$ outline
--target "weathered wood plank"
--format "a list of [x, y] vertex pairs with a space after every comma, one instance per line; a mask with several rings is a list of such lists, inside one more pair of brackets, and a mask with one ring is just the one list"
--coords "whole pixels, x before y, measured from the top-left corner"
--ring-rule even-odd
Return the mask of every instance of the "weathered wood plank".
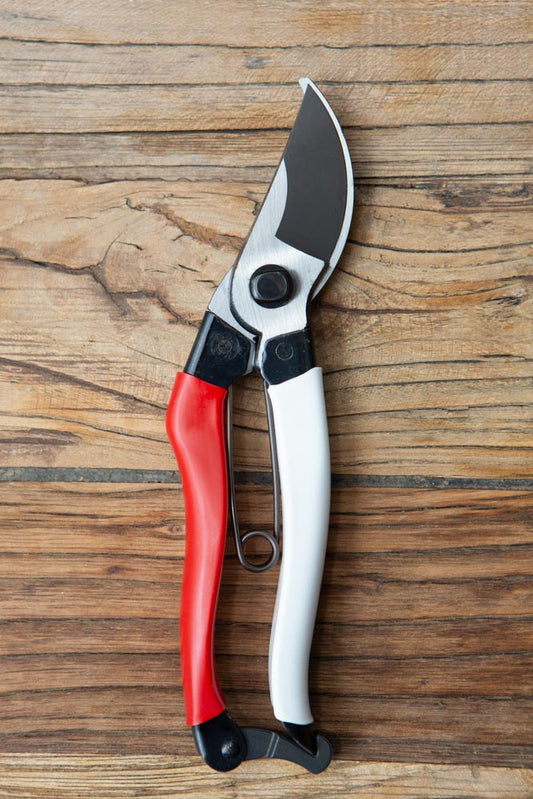
[[[412, 699], [368, 697], [343, 698], [313, 695], [316, 722], [332, 740], [337, 758], [354, 760], [397, 760], [409, 762], [440, 762], [500, 765], [528, 768], [533, 762], [530, 722], [533, 705], [530, 700], [417, 697]], [[182, 725], [183, 708], [180, 696], [175, 692], [155, 686], [150, 688], [108, 688], [14, 693], [5, 699], [5, 712], [9, 712], [9, 734], [0, 733], [2, 752], [55, 752], [133, 754], [179, 754], [182, 759], [192, 759], [195, 753], [191, 732]], [[225, 691], [233, 715], [243, 724], [277, 726], [272, 720], [267, 694]], [[413, 723], [421, 726], [413, 731]]]
[[[451, 580], [445, 583], [427, 581], [422, 583], [384, 581], [363, 576], [354, 578], [349, 591], [339, 594], [339, 585], [330, 588], [336, 604], [336, 619], [346, 623], [376, 622], [439, 619], [449, 620], [474, 617], [521, 618], [528, 613], [533, 591], [529, 577], [515, 578], [497, 576], [483, 580]], [[163, 583], [140, 585], [134, 580], [109, 580], [102, 578], [51, 579], [42, 577], [38, 579], [4, 579], [0, 594], [0, 612], [8, 618], [37, 619], [43, 617], [60, 619], [74, 615], [127, 619], [131, 613], [131, 593], [134, 589], [139, 595], [138, 614], [140, 618], [176, 619], [178, 603], [178, 590]], [[250, 585], [225, 582], [232, 601], [221, 605], [219, 615], [222, 621], [231, 622], [245, 618], [250, 608]], [[262, 589], [264, 604], [255, 612], [259, 621], [269, 623], [273, 612], [275, 593], [275, 586], [265, 585]], [[328, 622], [327, 593], [317, 616], [319, 622]]]
[[[39, 178], [80, 179], [86, 182], [105, 182], [113, 180], [160, 179], [170, 181], [187, 178], [193, 181], [222, 179], [269, 183], [287, 140], [287, 131], [268, 131], [99, 134], [22, 134], [0, 135], [0, 178]], [[415, 133], [409, 128], [344, 129], [348, 145], [353, 156], [356, 179], [381, 177], [387, 179], [402, 176], [412, 177], [525, 175], [529, 174], [533, 157], [533, 143], [530, 124], [418, 126]]]
[[[513, 546], [506, 544], [499, 547], [481, 546], [475, 553], [443, 550], [416, 551], [407, 553], [375, 554], [369, 555], [358, 552], [356, 545], [350, 548], [356, 555], [355, 559], [342, 552], [338, 558], [332, 555], [329, 579], [334, 587], [339, 587], [355, 577], [405, 583], [424, 582], [429, 579], [435, 582], [478, 580], [503, 577], [512, 578], [528, 577], [532, 567], [527, 558], [529, 552], [528, 544]], [[177, 558], [166, 558], [160, 563], [160, 556], [144, 555], [104, 555], [89, 553], [82, 556], [70, 554], [36, 554], [28, 561], [28, 550], [17, 556], [3, 550], [0, 568], [0, 579], [11, 579], [14, 573], [22, 580], [32, 577], [37, 569], [41, 578], [77, 578], [98, 580], [119, 575], [120, 579], [143, 582], [148, 578], [158, 582], [174, 582]], [[239, 567], [237, 563], [228, 571], [228, 583], [237, 576]], [[176, 549], [183, 558], [183, 542]], [[525, 553], [525, 562], [520, 556]]]
[[[339, 705], [339, 689], [343, 687], [343, 708], [349, 708], [354, 696], [396, 697], [445, 697], [452, 702], [458, 698], [492, 697], [518, 701], [533, 697], [533, 688], [529, 679], [533, 658], [532, 654], [475, 655], [434, 657], [429, 660], [413, 656], [401, 659], [387, 657], [339, 658], [328, 654], [312, 660], [312, 695], [335, 696]], [[0, 691], [3, 701], [14, 693], [28, 691], [90, 690], [109, 687], [149, 689], [155, 687], [179, 691], [178, 651], [166, 654], [126, 653], [78, 653], [60, 652], [52, 654], [7, 655], [1, 658], [2, 684]], [[218, 656], [220, 675], [232, 675], [226, 689], [248, 695], [253, 692], [266, 693], [268, 681], [267, 655], [257, 650], [246, 657], [242, 655]], [[523, 742], [529, 742], [527, 723], [522, 730]], [[320, 638], [323, 645], [328, 643], [325, 636]], [[516, 722], [512, 724], [516, 735]]]
[[[335, 487], [328, 550], [341, 570], [343, 556], [357, 555], [358, 564], [367, 564], [370, 573], [378, 559], [389, 555], [405, 565], [406, 570], [424, 569], [426, 561], [417, 562], [417, 556], [437, 558], [441, 555], [443, 564], [463, 548], [462, 559], [471, 551], [478, 557], [476, 575], [483, 576], [482, 568], [505, 575], [514, 551], [517, 556], [516, 570], [520, 568], [520, 554], [531, 541], [532, 520], [531, 491], [514, 490], [381, 488], [352, 486], [345, 490]], [[47, 557], [70, 557], [73, 568], [92, 569], [89, 558], [103, 555], [144, 560], [142, 568], [166, 569], [172, 559], [179, 560], [184, 555], [182, 490], [179, 485], [121, 483], [40, 483], [0, 483], [0, 497], [3, 507], [1, 552], [5, 556], [23, 558], [25, 554], [40, 558], [43, 569]], [[241, 486], [237, 486], [237, 501], [244, 526], [269, 525], [271, 521], [271, 487], [257, 485]], [[100, 562], [95, 576], [114, 580], [120, 577], [120, 571], [109, 570]], [[497, 549], [504, 560], [493, 558], [492, 564], [485, 559]], [[244, 573], [252, 586], [256, 578]], [[227, 555], [234, 556], [230, 545]], [[260, 579], [270, 579], [267, 573]]]
[[[242, 765], [238, 787], [241, 799], [255, 798], [258, 794], [267, 799], [290, 795], [294, 799], [307, 799], [310, 790], [317, 799], [327, 799], [350, 791], [350, 796], [361, 797], [378, 796], [389, 799], [440, 799], [444, 796], [453, 799], [523, 799], [530, 796], [533, 784], [531, 772], [521, 769], [505, 769], [490, 767], [469, 768], [464, 766], [425, 765], [393, 763], [356, 763], [338, 760], [333, 762], [325, 773], [306, 778], [295, 766], [281, 762], [257, 761]], [[192, 799], [232, 799], [235, 795], [235, 776], [209, 773], [195, 759], [164, 755], [110, 756], [32, 754], [0, 757], [0, 770], [3, 785], [0, 789], [0, 796], [40, 799], [45, 795], [51, 799], [90, 799], [96, 790], [100, 798], [132, 799], [137, 796], [141, 785], [144, 796], [171, 799], [186, 796]]]
[[[0, 99], [4, 112], [0, 120], [0, 133], [77, 133], [155, 131], [257, 130], [292, 126], [302, 95], [297, 84], [271, 86], [263, 83], [237, 86], [152, 86], [72, 87], [10, 86], [0, 87]], [[332, 84], [328, 86], [328, 99], [337, 111], [341, 125], [371, 127], [465, 124], [504, 124], [531, 122], [531, 105], [526, 87], [531, 86], [520, 81], [497, 80], [479, 83], [475, 81], [442, 81], [431, 83], [378, 83]]]
[[[532, 756], [530, 680], [533, 627], [531, 620], [531, 494], [519, 491], [342, 488], [334, 490], [330, 542], [311, 667], [311, 690], [318, 723], [334, 735], [338, 752], [344, 757], [526, 764]], [[2, 690], [0, 709], [0, 744], [4, 751], [49, 751], [182, 752], [191, 757], [194, 748], [184, 725], [179, 677], [178, 636], [179, 587], [182, 570], [184, 520], [181, 489], [178, 485], [86, 483], [0, 483], [0, 498], [3, 508], [0, 606]], [[251, 575], [237, 566], [233, 548], [229, 544], [221, 592], [216, 644], [219, 674], [231, 708], [243, 723], [266, 724], [270, 717], [266, 656], [277, 574]], [[239, 507], [243, 525], [268, 525], [271, 510], [269, 487], [239, 487]]]
[[427, 82], [457, 80], [526, 80], [532, 77], [532, 45], [526, 43], [464, 44], [435, 44], [422, 47], [415, 45], [348, 46], [334, 50], [326, 45], [283, 47], [228, 47], [224, 45], [180, 45], [140, 46], [136, 43], [117, 45], [74, 44], [53, 42], [5, 40], [0, 51], [0, 69], [4, 84], [77, 85], [140, 85], [205, 84], [206, 80], [215, 85], [294, 83], [300, 76], [309, 75], [327, 83], [402, 82]]
[[40, 0], [18, 0], [16, 13], [8, 0], [2, 0], [0, 7], [4, 36], [16, 39], [61, 42], [175, 44], [200, 43], [241, 47], [248, 45], [291, 48], [298, 45], [328, 45], [333, 48], [353, 45], [386, 44], [392, 45], [446, 43], [491, 43], [522, 42], [530, 20], [531, 5], [525, 0], [515, 0], [511, 3], [488, 0], [481, 19], [477, 0], [453, 0], [441, 8], [410, 0], [386, 0], [373, 9], [363, 1], [329, 0], [327, 8], [299, 0], [288, 4], [280, 0], [259, 0], [243, 6], [235, 0], [187, 0], [171, 8], [162, 0], [142, 0], [133, 6], [128, 0], [116, 0], [108, 6], [103, 25], [101, 5], [79, 4], [74, 9], [68, 0], [54, 0], [53, 4]]
[[[334, 471], [352, 473], [463, 476], [531, 477], [530, 426], [532, 334], [530, 307], [530, 187], [521, 179], [506, 178], [490, 183], [480, 179], [370, 182], [358, 186], [356, 212], [348, 246], [336, 274], [322, 294], [312, 317], [318, 361], [324, 366]], [[165, 408], [176, 371], [183, 366], [213, 289], [234, 260], [264, 192], [264, 185], [176, 182], [114, 183], [90, 186], [68, 181], [5, 181], [1, 237], [5, 255], [0, 275], [5, 306], [0, 323], [1, 399], [4, 417], [3, 465], [105, 466], [172, 469], [175, 465], [163, 428]], [[237, 468], [270, 468], [259, 380], [249, 378], [236, 394]]]
[[[324, 646], [344, 658], [365, 658], [371, 653], [373, 657], [408, 659], [416, 653], [418, 657], [459, 657], [463, 655], [483, 655], [484, 642], [489, 641], [491, 654], [516, 651], [517, 641], [524, 652], [533, 652], [533, 627], [530, 616], [513, 617], [511, 625], [507, 618], [484, 617], [382, 622], [337, 622], [327, 618], [326, 626], [321, 622], [317, 624], [315, 652], [319, 653]], [[168, 619], [152, 618], [40, 618], [30, 619], [9, 619], [2, 624], [2, 636], [0, 640], [0, 656], [12, 656], [32, 654], [56, 654], [59, 648], [68, 653], [116, 653], [149, 654], [176, 653], [179, 632], [177, 617]], [[224, 621], [217, 619], [217, 651], [219, 655], [250, 656], [257, 652], [265, 653], [268, 649], [271, 620]]]

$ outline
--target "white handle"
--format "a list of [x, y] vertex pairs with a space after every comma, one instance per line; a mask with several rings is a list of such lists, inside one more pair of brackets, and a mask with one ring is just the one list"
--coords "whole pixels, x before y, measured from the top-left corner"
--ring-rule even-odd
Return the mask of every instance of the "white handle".
[[283, 553], [270, 642], [269, 669], [270, 693], [275, 717], [281, 721], [304, 725], [312, 722], [308, 689], [308, 664], [322, 577], [329, 522], [330, 492], [330, 465], [328, 433], [321, 368], [316, 367], [299, 376], [280, 384], [269, 386], [268, 393], [272, 406], [281, 488], [283, 519]]

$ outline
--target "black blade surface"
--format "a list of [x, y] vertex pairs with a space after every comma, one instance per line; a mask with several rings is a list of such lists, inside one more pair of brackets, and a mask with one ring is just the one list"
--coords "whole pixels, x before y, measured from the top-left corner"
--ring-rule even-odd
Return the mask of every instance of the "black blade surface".
[[329, 260], [338, 241], [345, 216], [347, 199], [347, 175], [345, 158], [337, 130], [328, 111], [317, 93], [308, 85], [283, 157], [287, 172], [288, 188], [285, 210], [276, 234], [277, 238], [294, 247], [325, 262]]

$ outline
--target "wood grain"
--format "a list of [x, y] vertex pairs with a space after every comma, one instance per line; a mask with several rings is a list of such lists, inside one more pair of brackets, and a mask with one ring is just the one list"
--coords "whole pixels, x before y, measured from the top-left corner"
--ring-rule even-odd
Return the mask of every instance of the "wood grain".
[[[531, 126], [531, 4], [521, 0], [452, 0], [441, 5], [412, 0], [306, 2], [205, 0], [70, 3], [65, 0], [0, 0], [0, 445], [0, 695], [0, 797], [235, 797], [360, 797], [524, 799], [532, 795], [532, 501]], [[250, 762], [231, 775], [213, 775], [201, 765], [183, 720], [179, 662], [179, 599], [184, 523], [179, 476], [164, 431], [165, 408], [176, 371], [183, 366], [210, 295], [240, 250], [276, 168], [300, 101], [297, 79], [308, 74], [324, 90], [343, 126], [354, 164], [356, 213], [343, 259], [311, 313], [317, 359], [324, 366], [334, 485], [327, 564], [311, 664], [312, 702], [319, 726], [332, 738], [336, 758], [326, 773], [314, 778], [283, 762]], [[230, 708], [242, 723], [271, 725], [266, 657], [277, 574], [254, 579], [239, 568], [228, 544], [217, 626], [217, 663]], [[236, 454], [239, 510], [244, 527], [271, 524], [269, 460], [261, 381], [251, 376], [235, 388]]]
[[[1, 133], [37, 132], [44, 133], [158, 131], [173, 131], [178, 127], [184, 131], [258, 129], [291, 126], [300, 101], [300, 90], [296, 84], [270, 86], [261, 83], [241, 86], [224, 86], [223, 92], [216, 86], [169, 86], [57, 87], [54, 92], [40, 86], [0, 87], [0, 101], [5, 110], [0, 125]], [[480, 84], [476, 81], [405, 84], [388, 83], [332, 85], [328, 93], [333, 105], [349, 109], [340, 119], [342, 124], [387, 127], [392, 124], [407, 126], [434, 124], [490, 124], [530, 122], [531, 110], [521, 82], [498, 80]]]
[[351, 45], [386, 44], [401, 46], [415, 42], [420, 45], [436, 43], [481, 43], [522, 42], [531, 19], [531, 5], [524, 0], [503, 3], [499, 0], [488, 0], [481, 20], [477, 0], [451, 1], [440, 10], [413, 0], [384, 0], [378, 7], [369, 9], [364, 0], [347, 3], [343, 0], [330, 0], [324, 7], [297, 0], [289, 5], [281, 0], [257, 0], [242, 7], [233, 0], [203, 0], [183, 3], [169, 8], [163, 0], [151, 0], [148, 13], [146, 0], [132, 7], [129, 0], [118, 0], [106, 7], [105, 23], [102, 19], [102, 8], [96, 4], [73, 6], [66, 0], [55, 0], [51, 3], [40, 0], [18, 0], [15, 13], [7, 0], [1, 0], [5, 36], [16, 39], [61, 42], [106, 43], [181, 44], [218, 44], [222, 42], [229, 47], [246, 45], [294, 47], [300, 45], [324, 45], [325, 40], [332, 49]]
[[360, 797], [378, 796], [393, 799], [441, 799], [444, 795], [450, 799], [525, 799], [531, 795], [532, 784], [530, 772], [522, 769], [410, 764], [334, 761], [322, 775], [304, 776], [288, 763], [263, 761], [242, 765], [241, 777], [209, 773], [195, 762], [172, 756], [153, 756], [33, 755], [0, 756], [0, 772], [3, 784], [0, 788], [0, 796], [12, 798], [41, 799], [45, 795], [54, 799], [90, 799], [96, 790], [100, 799], [132, 799], [139, 796], [140, 788], [146, 797], [171, 799], [185, 796], [206, 799], [233, 799], [237, 794], [244, 799], [260, 795], [268, 799], [291, 795], [295, 799], [307, 799], [310, 790], [318, 799], [329, 799], [349, 791], [349, 796]]
[[323, 44], [284, 46], [197, 45], [173, 43], [155, 47], [136, 42], [116, 44], [104, 43], [65, 43], [9, 39], [1, 46], [0, 63], [4, 83], [16, 85], [44, 84], [69, 86], [126, 85], [203, 85], [209, 77], [209, 84], [220, 85], [293, 83], [295, 74], [320, 74], [326, 83], [407, 82], [433, 82], [471, 80], [473, 76], [479, 81], [524, 81], [532, 77], [531, 44], [510, 42], [465, 44], [391, 45], [348, 45], [333, 52], [331, 47]]
[[[269, 183], [287, 139], [288, 131], [242, 131], [143, 133], [54, 134], [5, 134], [0, 137], [0, 178], [80, 179], [86, 182], [108, 182], [114, 180], [160, 179], [173, 181], [186, 178], [196, 183], [200, 180], [215, 180]], [[354, 166], [356, 178], [425, 177], [527, 175], [533, 156], [533, 143], [530, 124], [503, 124], [499, 125], [433, 125], [417, 126], [415, 135], [409, 127], [345, 129], [348, 146], [356, 155]]]
[[[531, 474], [531, 388], [532, 338], [529, 253], [530, 183], [509, 177], [492, 183], [476, 180], [370, 182], [357, 188], [357, 211], [347, 248], [334, 278], [327, 286], [312, 317], [318, 362], [324, 366], [334, 471], [350, 473], [528, 478]], [[164, 411], [176, 371], [183, 366], [213, 288], [233, 262], [265, 189], [262, 185], [149, 181], [86, 185], [73, 181], [5, 181], [2, 226], [4, 259], [0, 277], [8, 303], [0, 325], [0, 350], [5, 433], [2, 448], [4, 465], [102, 466], [170, 469], [175, 466], [164, 432]], [[237, 469], [270, 468], [259, 381], [246, 379], [236, 396]]]
[[[531, 622], [531, 493], [521, 491], [366, 489], [334, 491], [330, 542], [311, 667], [311, 690], [318, 724], [333, 736], [339, 757], [401, 760], [482, 762], [505, 765], [530, 764], [533, 753], [531, 681], [533, 626]], [[147, 752], [195, 752], [183, 722], [178, 649], [178, 611], [183, 552], [183, 510], [180, 486], [125, 484], [22, 483], [0, 485], [0, 496], [5, 512], [2, 542], [0, 608], [2, 626], [0, 743], [11, 751]], [[267, 651], [277, 574], [251, 575], [242, 570], [229, 543], [217, 622], [217, 664], [229, 705], [243, 723], [268, 724], [271, 716], [267, 688]], [[240, 486], [239, 503], [243, 526], [269, 524], [270, 488]]]

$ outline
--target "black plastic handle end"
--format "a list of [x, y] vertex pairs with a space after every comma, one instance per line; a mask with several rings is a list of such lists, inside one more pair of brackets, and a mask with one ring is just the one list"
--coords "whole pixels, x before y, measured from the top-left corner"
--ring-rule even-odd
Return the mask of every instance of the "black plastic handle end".
[[225, 709], [222, 713], [207, 721], [192, 727], [194, 738], [198, 751], [208, 766], [218, 771], [227, 772], [237, 767], [242, 761], [246, 759], [247, 747], [243, 732]]

